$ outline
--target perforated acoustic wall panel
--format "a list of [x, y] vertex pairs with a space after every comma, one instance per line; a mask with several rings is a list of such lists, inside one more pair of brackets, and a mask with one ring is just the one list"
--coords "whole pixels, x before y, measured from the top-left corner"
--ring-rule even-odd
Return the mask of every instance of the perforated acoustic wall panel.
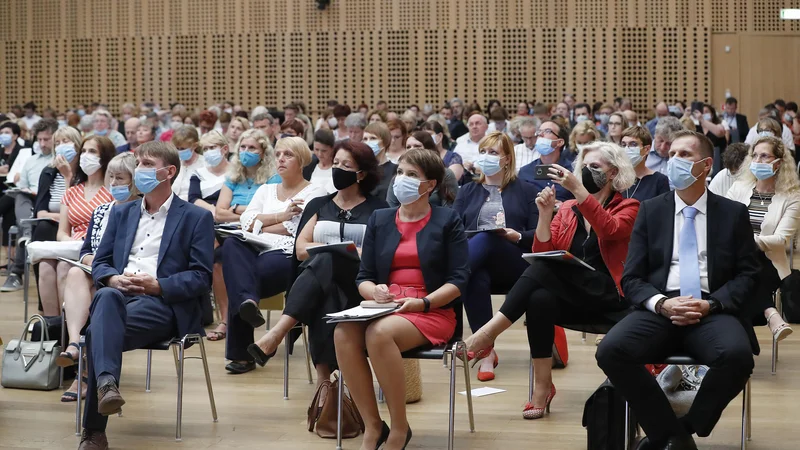
[[572, 91], [579, 99], [611, 100], [616, 95], [630, 96], [639, 111], [649, 110], [655, 100], [709, 99], [711, 92], [711, 33], [800, 32], [800, 23], [777, 20], [779, 8], [800, 7], [800, 0], [333, 0], [324, 12], [309, 0], [6, 0], [0, 19], [0, 110], [29, 99], [60, 109], [85, 101], [105, 101], [115, 110], [128, 101], [182, 102], [193, 108], [228, 99], [250, 107], [260, 104], [276, 106], [301, 98], [314, 110], [320, 110], [331, 97], [352, 105], [385, 99], [396, 110], [415, 102], [438, 104], [453, 95], [483, 103], [494, 97], [509, 103], [524, 100], [551, 102]]

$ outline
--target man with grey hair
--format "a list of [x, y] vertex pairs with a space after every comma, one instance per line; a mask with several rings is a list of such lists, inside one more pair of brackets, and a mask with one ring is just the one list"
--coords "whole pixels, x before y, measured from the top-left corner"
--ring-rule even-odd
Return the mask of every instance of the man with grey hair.
[[449, 103], [452, 110], [452, 116], [451, 120], [456, 120], [463, 121], [464, 103], [461, 99], [457, 98], [452, 98]]
[[88, 135], [92, 133], [94, 129], [93, 116], [89, 114], [85, 114], [85, 115], [81, 117], [78, 127], [81, 132], [84, 136]]
[[136, 117], [132, 117], [125, 121], [124, 125], [125, 137], [127, 142], [121, 146], [117, 146], [117, 154], [122, 153], [128, 151], [134, 151], [138, 147], [137, 134], [138, 129], [141, 123], [140, 119]]
[[[252, 125], [254, 129], [260, 130], [267, 135], [271, 143], [274, 145], [275, 141], [275, 136], [280, 129], [275, 127], [278, 122], [273, 116], [266, 112], [266, 108], [264, 108], [264, 112], [260, 112], [251, 116]], [[255, 111], [264, 107], [258, 107], [253, 111]]]
[[485, 116], [479, 113], [475, 113], [470, 116], [467, 125], [470, 132], [457, 139], [457, 145], [454, 151], [462, 157], [464, 168], [468, 171], [472, 171], [473, 165], [478, 156], [478, 145], [480, 141], [486, 134], [488, 127], [488, 122]]
[[541, 123], [537, 118], [531, 116], [527, 116], [520, 119], [519, 130], [522, 141], [514, 147], [516, 167], [514, 168], [518, 174], [521, 168], [540, 158], [540, 154], [535, 148], [537, 138], [536, 133]]
[[653, 144], [645, 162], [646, 167], [654, 171], [667, 175], [667, 165], [669, 158], [669, 152], [671, 144], [672, 134], [684, 128], [678, 119], [671, 116], [660, 118], [655, 128], [655, 132]]
[[115, 147], [123, 146], [126, 142], [126, 138], [120, 133], [112, 128], [113, 117], [107, 110], [101, 109], [96, 109], [91, 116], [92, 117], [93, 131], [88, 135], [94, 135], [107, 137], [111, 140]]
[[362, 142], [364, 130], [367, 125], [367, 121], [361, 113], [355, 112], [348, 115], [344, 123], [344, 125], [348, 131], [349, 139], [355, 142]]

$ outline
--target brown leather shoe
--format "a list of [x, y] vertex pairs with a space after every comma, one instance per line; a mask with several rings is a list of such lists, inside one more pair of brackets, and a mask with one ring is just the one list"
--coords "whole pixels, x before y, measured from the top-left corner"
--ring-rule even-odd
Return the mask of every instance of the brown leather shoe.
[[109, 448], [107, 438], [105, 432], [95, 431], [84, 429], [82, 433], [81, 439], [78, 450], [106, 450]]
[[98, 388], [98, 413], [105, 416], [116, 414], [121, 412], [121, 407], [126, 403], [119, 392], [117, 385], [112, 382], [110, 382], [103, 385]]

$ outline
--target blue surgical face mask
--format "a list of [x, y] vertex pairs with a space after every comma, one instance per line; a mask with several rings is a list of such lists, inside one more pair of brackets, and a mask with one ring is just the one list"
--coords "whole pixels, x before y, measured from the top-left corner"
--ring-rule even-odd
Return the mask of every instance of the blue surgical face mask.
[[588, 115], [579, 115], [575, 117], [575, 121], [578, 122], [589, 120], [589, 119]]
[[0, 134], [0, 143], [3, 147], [7, 147], [11, 145], [13, 139], [12, 135], [6, 134]]
[[95, 135], [102, 136], [106, 136], [108, 133], [108, 129], [104, 130], [95, 130]]
[[607, 125], [610, 118], [610, 115], [606, 114], [598, 114], [594, 117], [603, 125]]
[[119, 202], [123, 202], [127, 200], [130, 196], [130, 189], [129, 185], [120, 185], [118, 186], [110, 186], [110, 192], [112, 196], [115, 200]]
[[758, 137], [775, 137], [775, 134], [770, 131], [766, 131], [760, 131], [757, 133]]
[[204, 151], [203, 156], [208, 166], [214, 167], [218, 166], [221, 162], [223, 158], [220, 149], [215, 148], [208, 150]]
[[86, 113], [87, 112], [83, 109], [79, 109], [78, 111], [77, 109], [77, 114], [81, 117], [83, 117]]
[[160, 169], [150, 168], [135, 169], [135, 184], [138, 190], [144, 194], [147, 194], [153, 191], [158, 185], [165, 180], [157, 180], [157, 174], [158, 170], [166, 169], [166, 167]]
[[750, 166], [750, 170], [753, 175], [759, 180], [765, 180], [774, 176], [775, 175], [774, 164], [777, 160], [777, 159], [771, 163], [760, 163], [753, 161]]
[[190, 148], [186, 149], [184, 149], [178, 150], [179, 155], [179, 159], [182, 161], [187, 161], [191, 159], [193, 155], [193, 150]]
[[65, 120], [58, 120], [58, 122], [59, 128], [63, 128], [67, 126], [68, 124], [69, 123]]
[[372, 150], [375, 156], [376, 154], [376, 156], [380, 153], [381, 149], [380, 146], [379, 141], [375, 140], [371, 141], [364, 142], [372, 149]]
[[421, 180], [403, 175], [397, 175], [393, 185], [393, 191], [399, 202], [403, 205], [408, 205], [418, 200], [422, 196], [419, 192], [419, 188], [421, 184]]
[[686, 159], [678, 157], [673, 157], [669, 159], [667, 168], [668, 174], [668, 178], [676, 190], [683, 190], [691, 186], [697, 179], [692, 173], [692, 169], [696, 163]]
[[252, 167], [258, 164], [261, 159], [260, 155], [246, 151], [242, 152], [239, 152], [239, 156], [242, 166], [247, 167]]
[[626, 147], [625, 149], [633, 167], [635, 167], [644, 159], [641, 155], [641, 151], [640, 147]]
[[533, 150], [540, 152], [538, 153], [542, 156], [546, 156], [554, 152], [556, 149], [552, 146], [553, 140], [541, 137], [538, 137]]
[[475, 162], [475, 163], [486, 176], [492, 176], [496, 174], [502, 170], [500, 163], [501, 158], [496, 155], [491, 155], [484, 153], [479, 155]]
[[73, 143], [65, 143], [57, 146], [55, 150], [56, 151], [56, 155], [60, 155], [64, 157], [67, 161], [71, 163], [77, 154]]
[[703, 114], [703, 119], [706, 121], [711, 121], [712, 119], [712, 115], [710, 113], [707, 113]]

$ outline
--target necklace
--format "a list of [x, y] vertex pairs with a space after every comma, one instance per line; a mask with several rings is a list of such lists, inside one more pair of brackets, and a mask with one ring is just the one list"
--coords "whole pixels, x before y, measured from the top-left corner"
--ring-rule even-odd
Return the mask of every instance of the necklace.
[[760, 206], [764, 206], [764, 200], [771, 199], [771, 194], [767, 194], [767, 197], [763, 197], [754, 187], [753, 193], [757, 196], [760, 201]]
[[[633, 193], [634, 194], [628, 195], [628, 198], [634, 198], [636, 192], [641, 183], [641, 179], [636, 178], [635, 187]], [[626, 191], [626, 195], [627, 194], [630, 192], [630, 188], [629, 187]]]

